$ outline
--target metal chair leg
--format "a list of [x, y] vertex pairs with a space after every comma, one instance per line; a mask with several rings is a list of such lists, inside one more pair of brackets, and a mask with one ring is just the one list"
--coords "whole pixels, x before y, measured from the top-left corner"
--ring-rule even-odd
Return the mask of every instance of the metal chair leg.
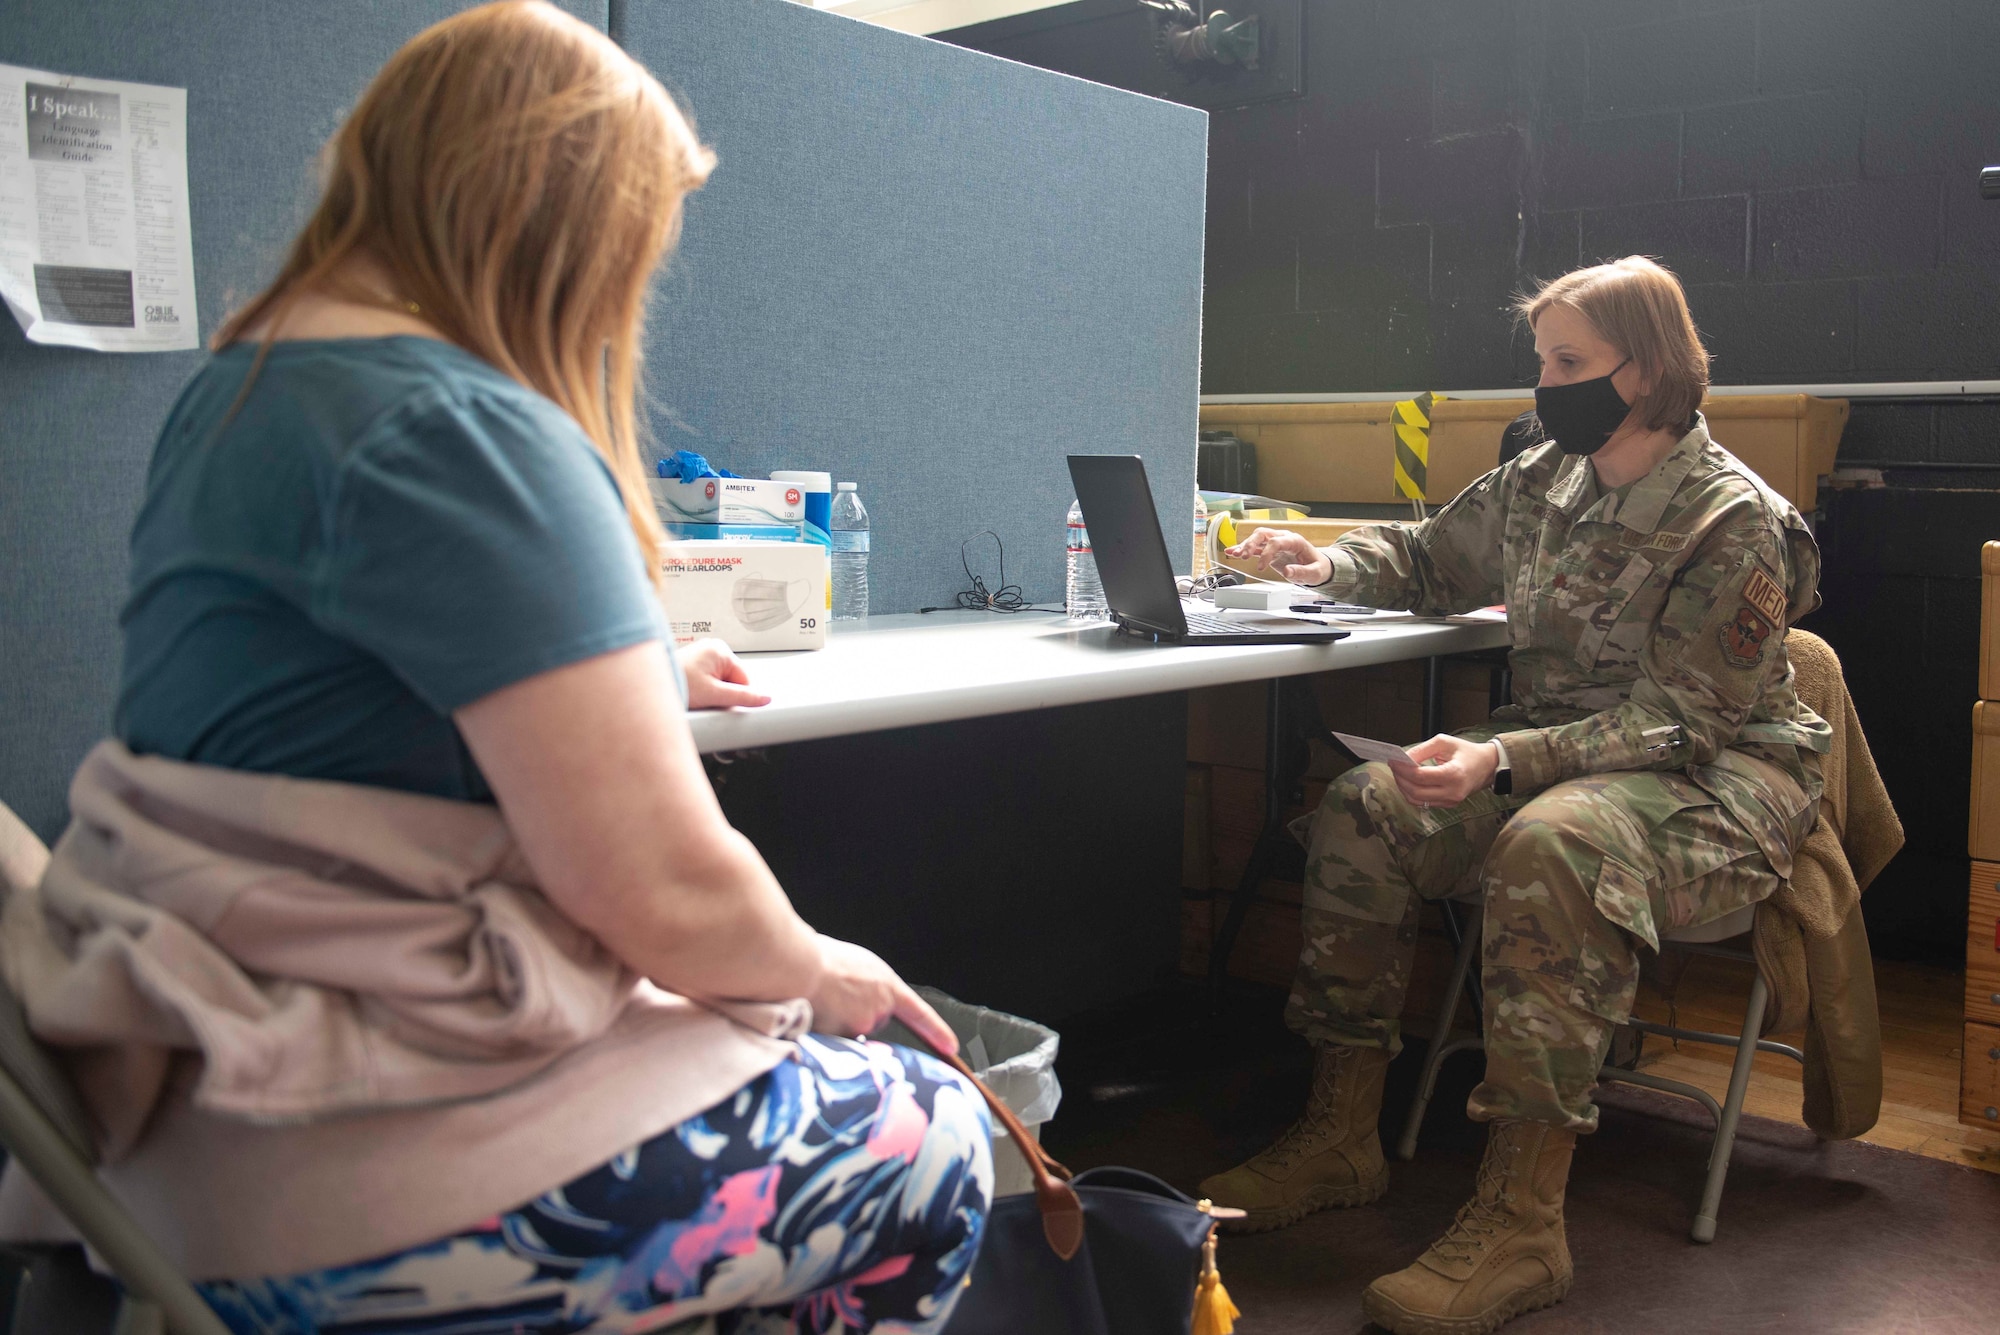
[[229, 1335], [226, 1327], [106, 1188], [48, 1117], [13, 1077], [0, 1070], [0, 1140], [83, 1237], [106, 1261], [123, 1284], [141, 1300], [120, 1317], [142, 1333], [156, 1312], [175, 1335]]
[[1723, 1116], [1721, 1106], [1704, 1089], [1685, 1082], [1640, 1071], [1631, 1071], [1607, 1066], [1600, 1070], [1599, 1081], [1633, 1084], [1685, 1097], [1702, 1106], [1709, 1114], [1713, 1123], [1719, 1127]]
[[[1398, 1158], [1407, 1162], [1414, 1158], [1418, 1136], [1443, 1062], [1452, 1052], [1480, 1045], [1477, 1038], [1454, 1042], [1449, 1041], [1453, 1022], [1473, 964], [1479, 954], [1481, 913], [1475, 909], [1462, 932], [1459, 947], [1444, 995], [1441, 1012], [1422, 1068], [1417, 1089], [1397, 1145]], [[1446, 914], [1452, 913], [1452, 906], [1445, 905]]]
[[[1459, 915], [1460, 903], [1452, 900], [1437, 901], [1447, 933], [1451, 937], [1455, 953], [1466, 947], [1468, 940], [1476, 944], [1480, 941], [1483, 922], [1483, 910], [1474, 905], [1464, 905], [1468, 916], [1462, 921]], [[1483, 1016], [1483, 986], [1476, 969], [1466, 972], [1465, 987], [1474, 1016]]]
[[1712, 1242], [1715, 1235], [1718, 1210], [1755, 1055], [1769, 993], [1760, 971], [1753, 975], [1751, 991], [1729, 1084], [1722, 1108], [1700, 1207], [1691, 1232], [1693, 1239], [1700, 1243]]

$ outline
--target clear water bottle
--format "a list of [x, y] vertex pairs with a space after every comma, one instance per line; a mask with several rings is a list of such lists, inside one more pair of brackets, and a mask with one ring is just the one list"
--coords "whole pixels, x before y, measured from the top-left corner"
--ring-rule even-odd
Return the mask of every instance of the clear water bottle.
[[1100, 621], [1108, 618], [1108, 608], [1079, 502], [1073, 500], [1068, 512], [1066, 524], [1066, 611], [1069, 619], [1075, 621]]
[[837, 483], [836, 496], [831, 508], [831, 536], [832, 619], [836, 621], [866, 618], [869, 614], [868, 563], [870, 544], [870, 519], [857, 493], [857, 484], [850, 482]]
[[1197, 489], [1194, 496], [1193, 517], [1193, 557], [1191, 567], [1191, 575], [1198, 579], [1210, 570], [1209, 547], [1210, 515], [1201, 492]]

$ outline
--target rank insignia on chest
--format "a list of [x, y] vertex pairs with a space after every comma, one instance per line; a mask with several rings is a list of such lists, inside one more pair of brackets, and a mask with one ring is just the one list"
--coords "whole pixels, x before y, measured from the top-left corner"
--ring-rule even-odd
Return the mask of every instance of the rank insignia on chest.
[[1720, 645], [1725, 659], [1737, 667], [1753, 667], [1759, 662], [1763, 646], [1772, 631], [1772, 623], [1766, 620], [1753, 608], [1746, 606], [1739, 609], [1734, 619], [1719, 630]]

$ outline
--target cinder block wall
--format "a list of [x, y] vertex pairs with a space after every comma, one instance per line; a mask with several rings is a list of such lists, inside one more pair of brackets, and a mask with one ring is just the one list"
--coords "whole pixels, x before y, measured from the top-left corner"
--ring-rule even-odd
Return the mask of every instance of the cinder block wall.
[[[1212, 112], [1202, 378], [1205, 393], [1374, 391], [1501, 387], [1532, 383], [1532, 353], [1506, 312], [1510, 293], [1583, 263], [1635, 252], [1654, 255], [1682, 275], [1723, 384], [2000, 377], [2000, 204], [1977, 199], [1977, 167], [2000, 160], [2000, 5], [1987, 0], [1303, 0], [1300, 95]], [[1969, 703], [1974, 699], [1978, 546], [2000, 535], [2000, 406], [1962, 402], [1856, 403], [1841, 462], [1882, 466], [1885, 489], [1844, 491], [1823, 499], [1827, 607], [1808, 623], [1837, 647], [1911, 843], [1864, 901], [1878, 954], [1957, 960], [1963, 933]], [[1122, 0], [1085, 1], [949, 35], [951, 41], [1115, 84], [1147, 69], [1148, 19]], [[1235, 13], [1299, 0], [1239, 0]]]

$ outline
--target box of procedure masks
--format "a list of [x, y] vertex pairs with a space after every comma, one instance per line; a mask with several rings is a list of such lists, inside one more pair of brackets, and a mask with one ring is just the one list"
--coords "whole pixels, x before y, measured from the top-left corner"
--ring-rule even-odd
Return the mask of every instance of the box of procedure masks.
[[646, 480], [662, 522], [737, 525], [796, 525], [803, 520], [805, 499], [802, 489], [795, 483], [746, 478], [703, 477], [688, 481], [656, 477]]
[[807, 650], [824, 646], [830, 616], [830, 559], [826, 549], [814, 543], [743, 540], [670, 541], [663, 547], [661, 598], [677, 645], [715, 635], [737, 651]]
[[665, 522], [663, 526], [669, 540], [726, 540], [739, 541], [754, 540], [788, 542], [797, 542], [803, 539], [800, 525], [740, 524], [714, 524], [683, 522]]

